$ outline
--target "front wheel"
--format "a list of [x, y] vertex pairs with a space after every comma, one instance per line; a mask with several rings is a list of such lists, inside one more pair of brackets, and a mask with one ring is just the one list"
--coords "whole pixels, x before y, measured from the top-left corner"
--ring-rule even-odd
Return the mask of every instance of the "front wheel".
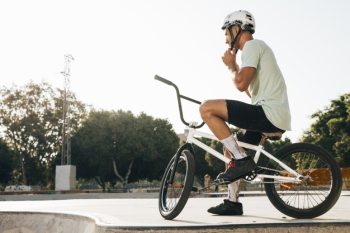
[[174, 179], [172, 184], [169, 183], [170, 176], [174, 167], [175, 155], [171, 160], [167, 167], [164, 175], [162, 179], [161, 184], [159, 196], [159, 211], [163, 218], [170, 220], [178, 216], [186, 204], [192, 189], [193, 182], [195, 171], [195, 165], [194, 158], [190, 151], [187, 150], [183, 150], [179, 158], [176, 168]]
[[[312, 218], [317, 217], [327, 212], [337, 201], [340, 195], [342, 187], [342, 177], [340, 169], [334, 158], [325, 150], [318, 146], [306, 143], [296, 143], [285, 147], [278, 151], [275, 157], [288, 166], [303, 176], [303, 180], [296, 182], [282, 181], [280, 182], [276, 179], [264, 179], [266, 193], [270, 201], [278, 210], [287, 215], [294, 218]], [[276, 163], [272, 163], [267, 174], [281, 176], [292, 176], [286, 170]]]

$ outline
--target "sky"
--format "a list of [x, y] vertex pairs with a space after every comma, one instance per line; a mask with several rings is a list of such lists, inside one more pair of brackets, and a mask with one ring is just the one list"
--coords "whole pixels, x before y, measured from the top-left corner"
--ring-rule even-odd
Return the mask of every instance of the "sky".
[[[228, 71], [221, 58], [227, 47], [221, 26], [226, 15], [237, 10], [248, 10], [254, 15], [256, 22], [256, 32], [253, 38], [265, 41], [273, 50], [286, 82], [292, 119], [292, 131], [285, 132], [285, 136], [296, 142], [314, 121], [309, 117], [318, 110], [322, 110], [341, 95], [349, 92], [350, 80], [347, 69], [349, 64], [350, 44], [348, 40], [350, 33], [349, 1], [299, 0], [265, 0], [227, 1], [191, 0], [163, 1], [159, 0], [69, 1], [30, 1], [0, 1], [0, 26], [2, 35], [0, 42], [1, 86], [24, 85], [31, 80], [38, 83], [44, 80], [54, 87], [63, 88], [64, 78], [60, 72], [64, 70], [64, 54], [70, 54], [75, 58], [71, 63], [71, 91], [75, 93], [80, 101], [92, 105], [95, 109], [132, 111], [136, 115], [142, 112], [157, 118], [169, 119], [177, 133], [182, 133], [185, 127], [180, 121], [174, 88], [153, 79], [155, 74], [159, 75], [175, 83], [179, 88], [181, 94], [201, 101], [208, 99], [233, 99], [250, 103], [250, 99], [244, 94], [235, 89]], [[197, 104], [183, 102], [185, 121], [201, 121]], [[206, 125], [201, 131], [210, 132]], [[239, 51], [236, 62], [241, 63]]]

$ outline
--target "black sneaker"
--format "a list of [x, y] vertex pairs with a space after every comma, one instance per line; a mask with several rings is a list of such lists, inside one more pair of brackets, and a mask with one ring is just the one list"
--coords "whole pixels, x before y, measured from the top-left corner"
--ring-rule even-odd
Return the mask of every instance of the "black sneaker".
[[224, 203], [221, 204], [214, 207], [209, 208], [207, 211], [210, 213], [220, 215], [241, 215], [243, 214], [243, 210], [242, 203], [236, 202], [232, 202], [227, 199], [224, 199]]
[[249, 156], [245, 157], [245, 158], [238, 160], [235, 161], [235, 165], [234, 167], [230, 167], [224, 172], [220, 173], [215, 181], [216, 182], [220, 184], [233, 182], [243, 177], [257, 167], [257, 166], [253, 159]]

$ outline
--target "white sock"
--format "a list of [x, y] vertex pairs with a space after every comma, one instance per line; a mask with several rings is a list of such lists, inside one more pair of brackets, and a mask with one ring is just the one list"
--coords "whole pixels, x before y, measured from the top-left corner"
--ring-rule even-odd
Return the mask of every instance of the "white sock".
[[238, 180], [229, 184], [228, 185], [228, 197], [229, 201], [234, 202], [239, 202], [240, 182], [240, 180]]
[[233, 159], [237, 160], [242, 159], [248, 156], [239, 148], [239, 147], [232, 133], [228, 138], [219, 141], [226, 147], [226, 148], [230, 153]]

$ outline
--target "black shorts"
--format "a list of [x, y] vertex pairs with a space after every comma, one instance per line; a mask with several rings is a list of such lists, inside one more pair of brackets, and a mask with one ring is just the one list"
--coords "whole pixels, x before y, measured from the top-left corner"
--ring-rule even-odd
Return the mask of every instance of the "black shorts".
[[231, 100], [226, 100], [228, 113], [228, 123], [233, 125], [242, 129], [237, 134], [237, 138], [239, 141], [255, 145], [257, 145], [260, 143], [262, 136], [262, 132], [270, 133], [275, 132], [280, 132], [284, 133], [285, 131], [274, 126], [267, 118], [263, 110], [262, 106], [258, 105], [253, 105], [244, 103], [239, 101]]

